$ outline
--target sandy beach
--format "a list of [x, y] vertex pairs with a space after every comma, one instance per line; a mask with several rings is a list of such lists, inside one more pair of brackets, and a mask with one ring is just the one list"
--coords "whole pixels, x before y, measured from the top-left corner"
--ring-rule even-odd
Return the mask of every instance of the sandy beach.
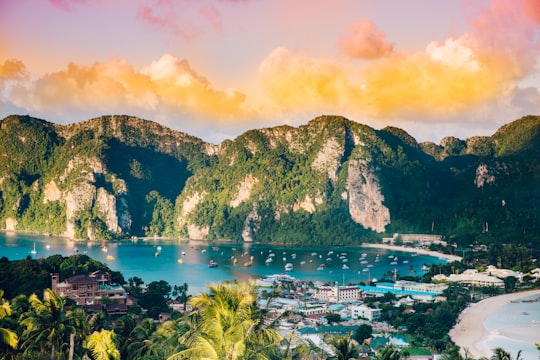
[[445, 259], [450, 262], [461, 261], [462, 257], [454, 255], [446, 254], [434, 251], [404, 246], [391, 245], [385, 244], [381, 244], [363, 243], [361, 247], [372, 248], [384, 249], [388, 250], [415, 253], [436, 257], [443, 259]]
[[[474, 358], [485, 357], [489, 358], [493, 353], [485, 343], [491, 334], [489, 330], [485, 328], [484, 324], [487, 318], [508, 303], [525, 297], [536, 296], [540, 295], [540, 289], [528, 291], [501, 295], [483, 300], [477, 303], [472, 304], [460, 314], [457, 325], [451, 330], [450, 335], [453, 341], [462, 348], [462, 354], [466, 349]], [[538, 341], [538, 335], [528, 328], [513, 328], [506, 329], [500, 334], [513, 338], [517, 338], [534, 343]]]

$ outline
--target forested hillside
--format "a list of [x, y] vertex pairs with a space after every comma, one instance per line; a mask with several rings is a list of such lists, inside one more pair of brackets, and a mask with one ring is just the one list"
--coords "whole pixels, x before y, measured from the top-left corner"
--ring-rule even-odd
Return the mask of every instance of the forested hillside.
[[49, 233], [81, 239], [108, 239], [135, 236], [157, 236], [305, 244], [352, 244], [368, 241], [376, 242], [392, 233], [436, 233], [463, 246], [476, 241], [483, 243], [510, 243], [540, 246], [540, 166], [540, 116], [528, 116], [503, 126], [492, 136], [466, 139], [446, 138], [439, 144], [418, 142], [403, 130], [389, 127], [379, 130], [336, 116], [321, 116], [298, 128], [286, 126], [248, 131], [235, 139], [215, 145], [149, 121], [127, 116], [105, 116], [76, 124], [60, 125], [25, 116], [10, 116], [0, 121], [0, 225], [2, 229]]

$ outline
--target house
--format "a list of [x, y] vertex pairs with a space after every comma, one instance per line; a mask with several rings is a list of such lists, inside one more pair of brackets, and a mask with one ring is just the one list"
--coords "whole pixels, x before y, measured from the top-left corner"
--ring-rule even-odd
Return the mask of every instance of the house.
[[88, 275], [81, 274], [67, 278], [62, 282], [59, 281], [59, 274], [51, 274], [51, 289], [62, 297], [71, 299], [78, 305], [82, 306], [88, 311], [97, 311], [104, 310], [110, 315], [125, 315], [128, 311], [128, 306], [135, 303], [136, 299], [128, 295], [122, 286], [109, 284], [111, 279], [109, 274], [104, 272], [95, 272]]

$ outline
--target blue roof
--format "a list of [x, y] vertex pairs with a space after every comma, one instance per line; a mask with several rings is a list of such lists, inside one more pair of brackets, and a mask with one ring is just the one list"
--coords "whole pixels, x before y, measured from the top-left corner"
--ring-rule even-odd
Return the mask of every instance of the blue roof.
[[395, 295], [421, 295], [426, 296], [435, 297], [439, 294], [432, 292], [415, 291], [409, 290], [405, 290], [390, 288], [385, 288], [373, 286], [365, 286], [359, 285], [359, 288], [363, 291], [369, 294], [384, 294], [389, 292]]

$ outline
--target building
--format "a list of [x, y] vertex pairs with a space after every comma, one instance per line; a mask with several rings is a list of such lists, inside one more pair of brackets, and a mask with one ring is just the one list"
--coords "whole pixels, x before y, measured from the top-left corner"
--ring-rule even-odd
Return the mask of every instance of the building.
[[355, 319], [359, 318], [363, 318], [368, 320], [371, 321], [375, 321], [379, 319], [381, 315], [381, 309], [370, 308], [362, 304], [360, 305], [350, 305], [349, 309], [351, 313], [351, 318]]
[[127, 314], [128, 306], [134, 304], [134, 299], [130, 297], [122, 286], [110, 284], [110, 274], [102, 272], [96, 272], [89, 275], [76, 275], [68, 278], [61, 282], [59, 280], [59, 274], [51, 274], [51, 289], [62, 297], [71, 299], [78, 305], [82, 306], [89, 311], [94, 311], [105, 310], [110, 315], [123, 315]]
[[316, 288], [315, 290], [314, 297], [319, 300], [330, 302], [341, 302], [347, 300], [359, 300], [361, 293], [359, 286], [334, 286], [324, 285]]
[[481, 273], [474, 269], [466, 269], [463, 273], [459, 274], [450, 274], [448, 277], [443, 274], [435, 275], [432, 280], [443, 281], [458, 282], [458, 283], [471, 286], [488, 287], [497, 287], [504, 288], [504, 281], [494, 276], [492, 276]]
[[393, 244], [396, 242], [400, 242], [404, 244], [417, 244], [423, 246], [428, 246], [432, 244], [436, 244], [444, 246], [447, 246], [447, 242], [443, 240], [445, 238], [441, 235], [421, 234], [394, 234], [394, 237], [384, 237], [382, 240], [383, 243], [388, 243]]

